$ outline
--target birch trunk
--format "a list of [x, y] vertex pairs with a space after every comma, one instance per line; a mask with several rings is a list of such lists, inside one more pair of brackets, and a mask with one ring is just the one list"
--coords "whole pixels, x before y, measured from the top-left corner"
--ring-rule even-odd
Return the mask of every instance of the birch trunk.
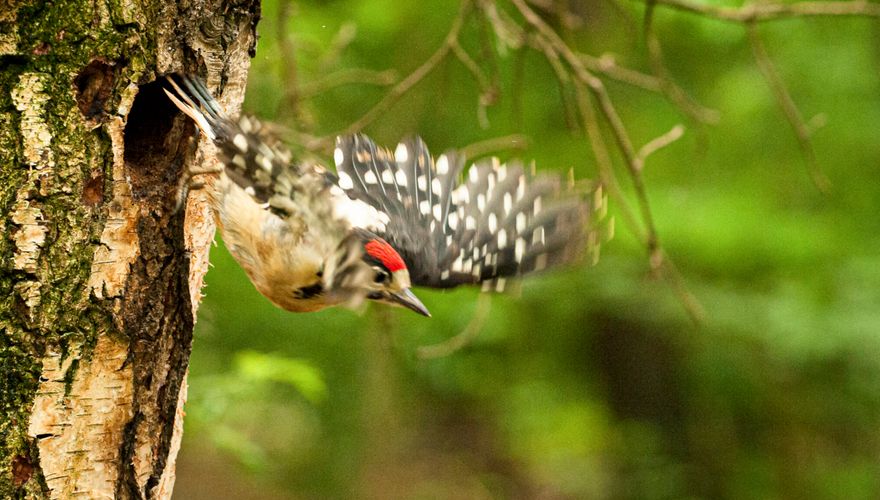
[[206, 75], [208, 84], [229, 110], [241, 102], [259, 14], [258, 0], [113, 0], [35, 2], [0, 0], [0, 325], [0, 498], [169, 498], [173, 487], [175, 459], [180, 442], [192, 329], [213, 230], [212, 216], [197, 192], [179, 209], [183, 164], [203, 161], [201, 150], [194, 145], [194, 127], [179, 115], [162, 92], [162, 74], [184, 70]]

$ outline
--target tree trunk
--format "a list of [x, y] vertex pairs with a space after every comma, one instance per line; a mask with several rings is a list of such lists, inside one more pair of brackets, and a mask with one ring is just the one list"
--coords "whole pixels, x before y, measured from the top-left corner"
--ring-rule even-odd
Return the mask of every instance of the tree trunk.
[[173, 487], [175, 458], [180, 441], [193, 322], [214, 229], [211, 215], [199, 192], [180, 208], [184, 164], [205, 159], [194, 143], [194, 126], [175, 110], [162, 91], [162, 75], [179, 70], [202, 74], [227, 109], [238, 107], [242, 97], [259, 14], [258, 0], [154, 0], [25, 2], [20, 0], [0, 0], [0, 277], [0, 494], [1, 498], [168, 498]]

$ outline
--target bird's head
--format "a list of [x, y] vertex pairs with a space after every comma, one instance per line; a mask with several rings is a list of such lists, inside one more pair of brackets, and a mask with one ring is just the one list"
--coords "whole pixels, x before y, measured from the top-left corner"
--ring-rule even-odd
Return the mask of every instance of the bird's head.
[[364, 231], [360, 238], [363, 249], [361, 259], [369, 268], [372, 274], [365, 284], [368, 299], [392, 305], [405, 307], [430, 318], [430, 313], [427, 309], [411, 290], [411, 282], [409, 272], [403, 259], [400, 255], [388, 242], [374, 234]]

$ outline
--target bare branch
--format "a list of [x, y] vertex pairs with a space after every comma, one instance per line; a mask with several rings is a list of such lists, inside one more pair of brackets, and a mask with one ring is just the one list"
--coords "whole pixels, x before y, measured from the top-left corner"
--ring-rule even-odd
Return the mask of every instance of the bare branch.
[[524, 121], [523, 102], [523, 87], [526, 71], [526, 57], [527, 53], [526, 48], [522, 47], [516, 50], [512, 64], [513, 70], [511, 78], [510, 93], [511, 107], [512, 125], [514, 130], [523, 130]]
[[574, 77], [584, 84], [597, 101], [602, 115], [611, 128], [612, 132], [629, 170], [631, 179], [635, 188], [643, 221], [647, 230], [646, 242], [650, 254], [654, 253], [659, 247], [657, 235], [652, 213], [640, 169], [636, 160], [636, 153], [625, 127], [612, 102], [602, 81], [591, 73], [584, 65], [581, 60], [546, 22], [532, 10], [528, 6], [523, 0], [511, 0], [524, 17], [527, 23], [533, 26], [541, 36], [547, 40], [552, 48], [571, 68]]
[[529, 37], [529, 45], [538, 50], [544, 53], [545, 57], [556, 75], [559, 88], [560, 96], [563, 107], [566, 124], [569, 129], [573, 131], [578, 129], [578, 123], [575, 112], [569, 99], [567, 99], [566, 89], [572, 82], [569, 73], [556, 50], [552, 46], [544, 37], [537, 36]]
[[640, 169], [644, 169], [644, 162], [650, 155], [680, 139], [683, 135], [685, 129], [683, 125], [678, 124], [666, 133], [650, 141], [641, 148], [637, 154], [637, 160]]
[[[682, 304], [695, 322], [701, 322], [702, 308], [694, 296], [687, 290], [682, 279], [660, 245], [642, 173], [642, 162], [637, 155], [627, 132], [602, 82], [587, 69], [581, 59], [540, 16], [530, 9], [524, 0], [511, 0], [528, 24], [532, 25], [549, 46], [549, 51], [545, 46], [545, 53], [556, 54], [548, 56], [549, 62], [560, 56], [570, 68], [578, 95], [578, 103], [600, 172], [601, 179], [611, 195], [620, 203], [625, 220], [641, 239], [646, 248], [651, 268], [654, 273], [667, 279], [681, 298]], [[635, 190], [642, 221], [642, 226], [638, 223], [615, 178], [610, 157], [599, 127], [588, 93], [597, 101], [599, 112], [611, 129], [614, 138], [627, 166]], [[673, 131], [671, 136], [650, 141], [661, 146], [677, 134]]]
[[654, 92], [658, 92], [661, 90], [660, 83], [657, 77], [639, 72], [625, 67], [619, 66], [611, 54], [607, 54], [597, 57], [581, 53], [579, 55], [585, 66], [593, 72], [603, 74], [614, 80]]
[[804, 120], [785, 84], [767, 53], [755, 23], [751, 22], [746, 24], [747, 30], [755, 61], [772, 91], [778, 104], [795, 133], [808, 172], [818, 190], [826, 194], [830, 191], [831, 183], [827, 176], [821, 171], [812, 144], [810, 127]]
[[481, 293], [478, 297], [476, 308], [474, 315], [470, 321], [460, 333], [440, 343], [427, 346], [422, 346], [417, 349], [417, 357], [420, 359], [433, 359], [447, 356], [459, 350], [469, 344], [479, 334], [488, 318], [491, 307], [491, 297], [489, 293]]
[[[513, 116], [520, 117], [518, 82], [522, 80], [524, 47], [542, 53], [554, 72], [559, 86], [566, 117], [573, 131], [583, 129], [596, 162], [601, 182], [617, 205], [621, 216], [646, 249], [652, 274], [667, 280], [694, 321], [699, 322], [703, 315], [701, 306], [685, 287], [683, 279], [661, 246], [643, 175], [644, 165], [649, 156], [681, 138], [685, 129], [682, 124], [649, 141], [637, 151], [627, 129], [605, 85], [605, 81], [613, 80], [661, 94], [686, 117], [697, 124], [716, 123], [719, 119], [718, 111], [701, 106], [675, 81], [665, 63], [661, 43], [653, 30], [651, 8], [655, 5], [691, 12], [709, 18], [741, 23], [747, 28], [755, 60], [772, 90], [779, 105], [795, 132], [808, 168], [817, 186], [824, 191], [829, 187], [828, 179], [819, 171], [810, 138], [813, 128], [820, 125], [821, 116], [808, 122], [804, 120], [767, 54], [755, 26], [757, 22], [804, 16], [857, 16], [880, 17], [880, 5], [860, 0], [836, 2], [810, 1], [788, 4], [752, 4], [737, 8], [701, 4], [693, 0], [653, 0], [645, 17], [644, 33], [651, 75], [621, 66], [609, 55], [596, 57], [577, 51], [566, 42], [567, 30], [553, 27], [532, 7], [544, 8], [546, 15], [558, 15], [562, 27], [576, 25], [580, 19], [564, 9], [564, 5], [543, 0], [510, 0], [518, 13], [505, 11], [494, 0], [462, 0], [460, 9], [440, 47], [414, 71], [390, 89], [380, 101], [340, 133], [347, 134], [361, 130], [386, 112], [448, 57], [456, 57], [481, 87], [478, 115], [481, 125], [488, 126], [485, 108], [495, 102], [499, 88], [494, 58], [496, 50], [502, 57], [511, 49], [520, 51], [514, 63]], [[475, 5], [478, 13], [483, 57], [475, 59], [461, 44], [461, 32]], [[462, 150], [467, 156], [477, 156], [512, 147], [522, 147], [524, 136], [514, 135], [472, 144]], [[635, 201], [623, 192], [616, 176], [611, 152], [606, 140], [613, 139], [633, 186]], [[317, 138], [301, 134], [310, 149], [329, 148], [333, 141], [329, 137]], [[342, 77], [320, 83], [325, 86], [341, 84]], [[495, 32], [494, 51], [487, 32]], [[491, 68], [482, 65], [482, 58], [489, 62]], [[302, 86], [300, 95], [311, 89]], [[360, 77], [381, 75], [362, 73]], [[620, 0], [610, 0], [617, 6]]]
[[357, 68], [349, 68], [333, 73], [314, 81], [302, 84], [299, 88], [299, 95], [302, 100], [308, 99], [327, 91], [340, 86], [354, 84], [363, 84], [381, 86], [387, 86], [393, 84], [397, 79], [397, 74], [395, 70], [376, 71], [367, 69]]
[[310, 149], [317, 149], [330, 146], [336, 136], [352, 134], [361, 130], [384, 113], [412, 88], [422, 80], [442, 62], [452, 50], [457, 43], [458, 37], [465, 20], [471, 11], [471, 1], [463, 0], [459, 11], [442, 45], [421, 65], [395, 86], [372, 108], [342, 131], [332, 134], [328, 137], [321, 138], [319, 143], [306, 145]]
[[697, 123], [706, 124], [717, 124], [720, 120], [720, 115], [718, 111], [706, 108], [699, 104], [679, 86], [675, 82], [666, 66], [660, 41], [653, 29], [653, 9], [649, 9], [646, 13], [644, 30], [648, 52], [649, 63], [658, 80], [660, 91], [686, 116]]
[[525, 36], [524, 31], [520, 25], [509, 17], [503, 10], [499, 10], [493, 0], [478, 0], [478, 4], [479, 8], [493, 27], [495, 33], [501, 44], [499, 48], [502, 52], [508, 48], [519, 49], [525, 42]]
[[661, 250], [658, 268], [666, 280], [672, 287], [681, 302], [684, 309], [693, 322], [698, 325], [702, 325], [705, 320], [705, 310], [699, 300], [688, 288], [683, 277], [674, 262]]
[[615, 174], [612, 161], [594, 109], [589, 97], [589, 93], [582, 82], [576, 82], [575, 87], [578, 106], [597, 166], [601, 183], [608, 192], [610, 197], [614, 199], [626, 224], [643, 245], [647, 245], [647, 237], [643, 227], [638, 221], [634, 210], [621, 189]]
[[483, 72], [478, 65], [461, 46], [456, 39], [453, 43], [451, 48], [457, 58], [472, 74], [482, 89], [489, 88], [491, 84], [488, 77]]
[[293, 0], [284, 0], [279, 4], [277, 18], [277, 30], [276, 34], [281, 62], [279, 69], [283, 88], [283, 98], [278, 105], [282, 108], [299, 122], [300, 117], [297, 64], [296, 59], [296, 51], [289, 33], [288, 23], [293, 7]]
[[809, 1], [787, 4], [774, 3], [758, 4], [748, 4], [741, 7], [724, 7], [687, 0], [652, 0], [655, 5], [694, 13], [707, 17], [721, 20], [741, 23], [770, 21], [798, 17], [829, 16], [857, 16], [880, 17], [880, 4], [863, 0], [825, 2], [821, 1]]
[[326, 47], [321, 46], [315, 48], [321, 50], [319, 65], [321, 72], [327, 72], [331, 68], [337, 66], [342, 53], [352, 42], [355, 38], [357, 33], [357, 25], [352, 22], [348, 22], [341, 25], [334, 37]]
[[474, 143], [459, 149], [459, 153], [466, 158], [471, 159], [488, 155], [496, 152], [514, 149], [517, 150], [523, 150], [527, 148], [529, 142], [528, 137], [522, 134], [513, 134], [511, 135], [494, 138]]
[[457, 59], [463, 64], [474, 77], [481, 89], [480, 96], [478, 102], [478, 120], [481, 128], [486, 129], [490, 126], [486, 109], [497, 101], [498, 93], [497, 86], [485, 74], [456, 39], [452, 46], [452, 50]]

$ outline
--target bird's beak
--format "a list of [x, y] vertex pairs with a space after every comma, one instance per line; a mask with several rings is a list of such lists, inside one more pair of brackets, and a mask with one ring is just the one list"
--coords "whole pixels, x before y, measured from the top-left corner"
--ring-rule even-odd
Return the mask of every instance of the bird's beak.
[[430, 313], [424, 305], [408, 287], [399, 292], [391, 294], [391, 299], [394, 303], [412, 310], [427, 317], [431, 317]]

